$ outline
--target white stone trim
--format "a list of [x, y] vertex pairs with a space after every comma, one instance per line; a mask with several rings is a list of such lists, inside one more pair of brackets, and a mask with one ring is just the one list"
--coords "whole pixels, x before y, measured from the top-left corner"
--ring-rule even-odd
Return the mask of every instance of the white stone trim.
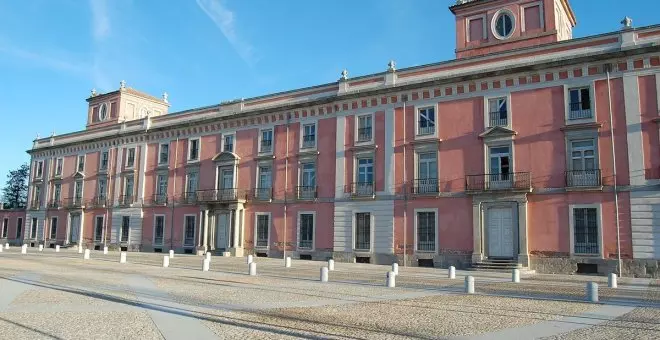
[[[371, 145], [375, 144], [375, 114], [372, 109], [365, 113], [353, 114], [354, 120], [353, 128], [354, 130], [354, 139], [353, 143], [357, 146], [367, 145]], [[371, 139], [368, 141], [364, 141], [362, 142], [358, 141], [359, 125], [359, 118], [365, 116], [371, 116]]]
[[[266, 127], [262, 127], [258, 129], [258, 153], [261, 155], [269, 155], [274, 153], [275, 149], [275, 127], [276, 125]], [[263, 151], [262, 149], [262, 145], [263, 133], [268, 131], [271, 131], [271, 147], [269, 151]], [[279, 125], [286, 125], [286, 123], [282, 124]]]
[[[491, 29], [491, 32], [496, 39], [501, 40], [505, 40], [510, 38], [515, 32], [518, 25], [516, 17], [512, 11], [506, 8], [502, 8], [493, 14], [490, 25]], [[507, 14], [510, 16], [512, 23], [512, 30], [508, 36], [501, 36], [496, 30], [496, 22], [498, 18], [501, 14]]]
[[[254, 212], [254, 232], [253, 236], [254, 248], [256, 250], [269, 250], [270, 248], [272, 233], [272, 219], [271, 212]], [[268, 238], [266, 247], [257, 247], [258, 229], [258, 216], [268, 216]], [[282, 241], [286, 244], [286, 240]]]
[[384, 190], [386, 194], [391, 195], [395, 193], [394, 183], [395, 179], [394, 152], [395, 130], [394, 125], [396, 124], [394, 108], [388, 108], [385, 112], [385, 124], [384, 161]]
[[630, 185], [646, 185], [644, 161], [644, 145], [641, 126], [641, 113], [639, 93], [639, 85], [637, 76], [630, 76], [626, 74], [623, 77], [623, 87], [627, 137], [628, 151], [627, 156], [628, 160]]
[[[317, 218], [316, 211], [298, 211], [297, 218], [297, 228], [296, 249], [299, 251], [315, 251], [315, 247], [317, 231]], [[313, 225], [312, 240], [312, 244], [311, 248], [300, 248], [299, 246], [301, 238], [301, 215], [308, 214], [313, 216]]]
[[521, 32], [526, 32], [525, 21], [525, 9], [539, 5], [539, 9], [540, 21], [541, 29], [545, 29], [544, 7], [542, 1], [535, 1], [537, 2], [533, 2], [525, 4], [520, 5], [520, 10]]
[[490, 174], [490, 148], [497, 147], [505, 146], [509, 147], [510, 151], [510, 158], [509, 163], [510, 169], [510, 173], [515, 173], [515, 157], [514, 140], [507, 138], [508, 139], [500, 138], [502, 139], [488, 140], [484, 140], [484, 174]]
[[[124, 168], [128, 170], [129, 169], [134, 169], [137, 155], [137, 146], [131, 146], [129, 147], [125, 147], [126, 151], [126, 158], [124, 159], [125, 163], [124, 164]], [[129, 160], [130, 150], [133, 150], [134, 155], [133, 164], [131, 165], [129, 165]]]
[[[170, 150], [170, 142], [172, 141], [165, 141], [167, 142], [162, 142], [158, 143], [158, 147], [157, 160], [156, 164], [159, 165], [167, 165], [169, 164], [171, 148]], [[164, 145], [168, 145], [167, 161], [165, 162], [161, 162], [161, 155], [162, 149]]]
[[[569, 204], [569, 235], [570, 239], [569, 243], [570, 249], [570, 253], [571, 257], [586, 257], [584, 258], [593, 257], [604, 258], [603, 239], [602, 212], [602, 203], [594, 203], [592, 204]], [[574, 251], [575, 239], [574, 230], [574, 209], [578, 209], [583, 208], [593, 208], [597, 209], [598, 235], [598, 242], [599, 254], [575, 254]]]
[[[318, 131], [318, 120], [313, 120], [315, 121], [299, 122], [300, 127], [299, 146], [299, 150], [306, 150], [304, 151], [312, 150], [316, 150], [318, 145], [319, 134]], [[307, 125], [314, 125], [315, 133], [314, 146], [310, 147], [303, 147], [304, 131], [305, 126], [309, 126]]]
[[106, 219], [104, 214], [100, 215], [94, 215], [93, 226], [92, 225], [93, 231], [93, 240], [92, 238], [93, 243], [98, 243], [96, 240], [97, 232], [96, 228], [97, 224], [97, 220], [100, 218], [102, 219], [102, 223], [103, 227], [101, 233], [101, 244], [105, 239]]
[[484, 12], [484, 14], [475, 15], [471, 16], [465, 18], [465, 33], [466, 31], [465, 39], [465, 43], [468, 43], [473, 42], [469, 39], [471, 35], [470, 30], [470, 22], [474, 20], [481, 19], [482, 21], [482, 31], [481, 40], [487, 39], [488, 35], [488, 23], [487, 16]]
[[225, 150], [225, 137], [230, 136], [232, 136], [232, 150], [228, 151], [230, 152], [234, 152], [236, 145], [236, 130], [232, 130], [225, 133], [221, 133], [221, 137], [220, 150], [219, 152], [224, 152]]
[[484, 129], [490, 128], [489, 127], [490, 116], [489, 118], [490, 111], [489, 102], [491, 99], [506, 98], [507, 114], [507, 124], [505, 127], [512, 129], [512, 116], [513, 116], [512, 112], [511, 91], [505, 90], [499, 92], [489, 93], [483, 97], [484, 111]]
[[[563, 84], [564, 94], [564, 102], [565, 106], [564, 115], [566, 125], [579, 124], [593, 122], [597, 121], [596, 117], [597, 113], [596, 103], [595, 99], [595, 79], [585, 79], [583, 76], [578, 78], [572, 78], [572, 82], [567, 82]], [[569, 120], [570, 108], [570, 90], [575, 89], [579, 89], [581, 88], [588, 88], [589, 90], [590, 101], [592, 114], [592, 118], [583, 119]], [[568, 73], [572, 75], [572, 71]], [[609, 116], [607, 119], [609, 120]]]
[[[360, 210], [352, 210], [352, 231], [351, 248], [353, 252], [364, 253], [374, 253], [374, 246], [375, 216], [373, 210], [369, 209], [362, 209]], [[369, 249], [356, 249], [355, 244], [357, 239], [356, 235], [357, 231], [357, 220], [356, 215], [359, 213], [369, 213], [370, 223], [370, 228], [369, 233], [370, 231]]]
[[[187, 163], [195, 163], [200, 162], [201, 158], [202, 145], [201, 141], [201, 137], [196, 137], [192, 138], [188, 138], [187, 143], [187, 152], [186, 157]], [[197, 142], [197, 158], [195, 159], [191, 159], [191, 154], [192, 144], [193, 140]]]
[[[437, 101], [432, 101], [427, 105], [414, 105], [414, 140], [433, 139], [437, 139], [440, 121], [439, 116], [440, 118]], [[432, 134], [428, 134], [422, 135], [419, 134], [419, 119], [420, 109], [433, 108], [434, 110], [434, 130]]]
[[[414, 249], [415, 253], [438, 253], [439, 249], [439, 243], [438, 241], [439, 237], [438, 232], [439, 228], [438, 221], [439, 217], [438, 212], [438, 208], [419, 208], [414, 210]], [[418, 250], [418, 219], [417, 217], [419, 212], [433, 212], [435, 216], [435, 228], [434, 247], [434, 251], [422, 251]]]

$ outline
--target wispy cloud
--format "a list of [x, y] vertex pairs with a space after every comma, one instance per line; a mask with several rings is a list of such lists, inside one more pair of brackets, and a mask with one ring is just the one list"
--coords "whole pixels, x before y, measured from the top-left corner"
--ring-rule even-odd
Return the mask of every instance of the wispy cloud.
[[48, 53], [41, 53], [29, 50], [5, 42], [0, 44], [0, 54], [5, 54], [15, 58], [30, 62], [34, 66], [47, 68], [55, 71], [71, 73], [77, 76], [86, 76], [90, 70], [90, 67], [84, 63], [77, 62], [65, 57], [55, 57], [58, 53], [51, 51]]
[[221, 3], [221, 0], [197, 0], [197, 4], [216, 25], [234, 49], [244, 61], [250, 65], [256, 63], [257, 59], [254, 53], [254, 49], [252, 45], [244, 39], [240, 38], [236, 31], [236, 27], [235, 14]]
[[110, 21], [108, 13], [107, 2], [106, 0], [89, 0], [90, 5], [92, 14], [92, 28], [93, 36], [96, 41], [100, 41], [106, 38], [110, 33], [111, 28]]

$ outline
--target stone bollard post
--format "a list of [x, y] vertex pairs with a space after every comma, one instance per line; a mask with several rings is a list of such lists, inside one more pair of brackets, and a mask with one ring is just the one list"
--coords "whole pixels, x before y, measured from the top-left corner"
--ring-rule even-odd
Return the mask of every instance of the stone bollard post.
[[27, 246], [25, 243], [23, 246], [22, 244], [21, 250], [21, 254], [27, 254]]
[[399, 273], [398, 268], [398, 266], [399, 268], [398, 263], [393, 263], [392, 266], [392, 272], [396, 275], [400, 274]]
[[474, 277], [472, 276], [466, 276], [465, 279], [465, 285], [464, 290], [466, 294], [474, 294], [475, 290], [474, 285]]
[[210, 260], [208, 258], [204, 258], [202, 264], [202, 271], [207, 272], [205, 271], [209, 271], [210, 267]]
[[44, 245], [40, 244], [39, 244], [38, 248], [39, 252], [42, 252], [44, 248]]
[[120, 260], [119, 262], [123, 264], [127, 262], [127, 256], [126, 252], [122, 252], [124, 251], [120, 252]]
[[246, 262], [248, 265], [253, 262], [253, 255], [248, 255], [247, 258]]
[[169, 250], [169, 257], [170, 259], [174, 258], [174, 250]]
[[105, 246], [103, 248], [103, 254], [106, 255], [108, 254], [108, 248], [109, 247]]
[[89, 249], [85, 249], [83, 259], [85, 260], [89, 260], [90, 258], [90, 251]]
[[587, 301], [592, 302], [598, 302], [599, 300], [598, 288], [598, 284], [594, 282], [588, 282], [586, 286], [586, 289]]
[[521, 282], [520, 281], [520, 270], [518, 269], [513, 269], [512, 272], [512, 282], [517, 283]]
[[320, 281], [323, 282], [328, 282], [328, 274], [329, 272], [327, 267], [322, 267], [320, 270]]
[[253, 262], [248, 265], [249, 269], [248, 273], [249, 273], [250, 276], [256, 276], [257, 274], [257, 269], [256, 264], [257, 263]]
[[205, 259], [209, 261], [210, 263], [211, 259], [211, 253], [209, 252], [208, 251], [205, 255]]
[[9, 243], [5, 243], [5, 248], [7, 251], [10, 247]]
[[329, 271], [334, 271], [334, 266], [335, 264], [333, 259], [329, 259], [328, 262], [328, 266], [327, 266]]
[[83, 253], [83, 249], [81, 245], [79, 246], [78, 247], [78, 253], [81, 254]]
[[55, 252], [60, 252], [60, 245], [56, 245], [55, 248]]
[[617, 280], [617, 274], [613, 273], [610, 273], [608, 276], [608, 287], [611, 288], [616, 288], [618, 287]]
[[3, 252], [4, 247], [0, 246], [0, 252]]
[[387, 272], [386, 277], [386, 286], [389, 288], [393, 288], [396, 286], [395, 281], [396, 275], [394, 272], [390, 271], [391, 272]]
[[285, 268], [290, 268], [291, 266], [291, 257], [286, 257], [285, 262]]
[[163, 262], [162, 266], [165, 268], [169, 267], [169, 258], [170, 260], [169, 256], [165, 255], [164, 257], [163, 255]]
[[448, 278], [451, 279], [455, 279], [455, 268], [454, 266], [450, 266], [448, 272]]

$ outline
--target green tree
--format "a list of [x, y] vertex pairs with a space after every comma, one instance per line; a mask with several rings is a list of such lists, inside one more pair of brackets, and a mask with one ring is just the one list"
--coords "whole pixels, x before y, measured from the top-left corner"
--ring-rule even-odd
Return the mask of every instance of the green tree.
[[28, 186], [29, 168], [28, 164], [26, 163], [21, 165], [18, 169], [10, 171], [7, 177], [7, 181], [5, 186], [2, 190], [2, 200], [5, 204], [5, 208], [22, 208], [26, 206]]

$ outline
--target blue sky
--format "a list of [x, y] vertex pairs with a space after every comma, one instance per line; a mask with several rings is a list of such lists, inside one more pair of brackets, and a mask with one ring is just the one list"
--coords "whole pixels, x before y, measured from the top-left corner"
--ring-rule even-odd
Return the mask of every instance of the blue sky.
[[[224, 100], [254, 96], [335, 81], [344, 67], [352, 77], [385, 70], [388, 60], [395, 59], [399, 68], [453, 59], [455, 39], [453, 17], [447, 8], [454, 0], [344, 0], [328, 1], [290, 0], [188, 0], [184, 1], [140, 0], [0, 0], [0, 146], [0, 186], [4, 184], [5, 174], [29, 159], [25, 152], [36, 135], [46, 136], [55, 130], [57, 134], [84, 129], [87, 99], [92, 88], [105, 92], [117, 89], [122, 78], [130, 86], [157, 96], [168, 91], [171, 112], [218, 103]], [[660, 23], [660, 0], [638, 0], [630, 7], [631, 0], [571, 0], [578, 22], [573, 37], [580, 37], [618, 30], [625, 14], [633, 18], [636, 27]]]

